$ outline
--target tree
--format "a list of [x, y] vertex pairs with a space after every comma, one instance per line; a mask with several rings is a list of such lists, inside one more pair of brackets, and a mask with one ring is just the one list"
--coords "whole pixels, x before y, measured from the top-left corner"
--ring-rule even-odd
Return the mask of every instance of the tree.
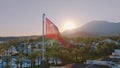
[[19, 58], [20, 68], [22, 68], [22, 60], [24, 57], [23, 51], [21, 51], [18, 55], [19, 57], [18, 60]]
[[83, 47], [82, 46], [79, 50], [79, 57], [80, 57], [83, 62], [85, 59], [84, 52], [85, 54], [85, 48]]
[[34, 52], [30, 54], [29, 53], [28, 57], [31, 61], [31, 67], [34, 68], [35, 68], [35, 60], [37, 57], [37, 53]]
[[40, 51], [36, 51], [38, 52], [34, 52], [36, 53], [36, 57], [38, 58], [38, 66], [40, 63], [41, 52]]
[[11, 57], [9, 56], [5, 56], [5, 61], [6, 63], [5, 68], [10, 68], [10, 64], [9, 66], [11, 59]]
[[20, 62], [19, 59], [16, 59], [15, 64], [16, 62], [17, 68], [19, 68], [19, 66], [18, 66]]
[[64, 48], [61, 48], [60, 53], [60, 59], [62, 60], [62, 64], [66, 64], [71, 62], [71, 58], [72, 56], [70, 54], [69, 50]]
[[77, 58], [79, 53], [79, 49], [77, 48], [72, 48], [71, 52], [71, 56], [76, 59], [74, 60], [77, 61]]

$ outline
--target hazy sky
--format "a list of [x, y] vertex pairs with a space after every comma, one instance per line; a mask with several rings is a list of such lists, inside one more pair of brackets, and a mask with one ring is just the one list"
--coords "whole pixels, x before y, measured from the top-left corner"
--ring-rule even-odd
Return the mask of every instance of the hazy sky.
[[62, 31], [62, 26], [64, 25], [65, 21], [70, 20], [74, 20], [77, 25], [76, 27], [79, 27], [87, 22], [89, 22], [93, 20], [105, 20], [115, 22], [120, 22], [120, 0], [0, 0], [0, 36], [16, 36], [37, 35], [41, 35], [42, 18], [42, 14], [45, 13], [46, 13], [46, 16], [57, 25], [60, 31]]

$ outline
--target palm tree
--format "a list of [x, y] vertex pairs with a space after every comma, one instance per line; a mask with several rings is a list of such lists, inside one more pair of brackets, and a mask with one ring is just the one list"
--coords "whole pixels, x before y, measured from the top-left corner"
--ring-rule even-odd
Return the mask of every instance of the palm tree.
[[83, 62], [85, 59], [84, 60], [85, 55], [84, 57], [85, 49], [86, 48], [83, 47], [79, 48], [79, 56]]
[[15, 64], [16, 62], [17, 68], [19, 68], [19, 66], [18, 66], [20, 62], [19, 63], [19, 59], [16, 59]]
[[31, 61], [31, 67], [34, 68], [35, 68], [35, 60], [37, 57], [37, 53], [32, 53], [28, 55], [28, 57]]
[[22, 60], [24, 57], [23, 51], [22, 51], [18, 54], [19, 58], [20, 68], [22, 68]]
[[36, 56], [38, 59], [38, 66], [40, 63], [41, 52], [39, 51], [36, 52]]
[[51, 48], [50, 47], [46, 47], [45, 57], [46, 59], [46, 67], [49, 68], [49, 60], [52, 56], [51, 55]]
[[70, 54], [69, 51], [67, 49], [61, 48], [60, 54], [60, 58], [61, 58], [63, 64], [65, 64], [69, 62], [69, 58], [72, 57], [68, 55]]
[[5, 59], [6, 64], [5, 68], [10, 68], [10, 65], [9, 64], [11, 60], [11, 57], [10, 56], [6, 56]]
[[2, 43], [1, 45], [0, 43], [0, 55], [3, 55], [8, 48], [7, 47], [6, 43]]
[[79, 52], [77, 48], [72, 48], [71, 55], [74, 59], [75, 56], [75, 61], [77, 61], [78, 53]]

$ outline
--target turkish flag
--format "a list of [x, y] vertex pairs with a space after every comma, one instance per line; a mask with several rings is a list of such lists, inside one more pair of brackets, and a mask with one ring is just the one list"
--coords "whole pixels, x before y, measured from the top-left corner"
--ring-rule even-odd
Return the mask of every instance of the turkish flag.
[[61, 36], [59, 31], [56, 25], [53, 23], [47, 18], [46, 19], [46, 38], [52, 38], [57, 40], [62, 44], [63, 44], [65, 48], [67, 44], [66, 44], [64, 40]]

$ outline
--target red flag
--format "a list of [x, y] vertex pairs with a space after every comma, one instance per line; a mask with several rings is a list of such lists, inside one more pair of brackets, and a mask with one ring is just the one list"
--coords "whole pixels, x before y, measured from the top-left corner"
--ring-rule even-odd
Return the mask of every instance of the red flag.
[[47, 17], [46, 20], [46, 38], [52, 38], [57, 40], [62, 44], [63, 44], [65, 48], [66, 46], [66, 44], [62, 37], [61, 38], [60, 33], [56, 25], [51, 22]]

